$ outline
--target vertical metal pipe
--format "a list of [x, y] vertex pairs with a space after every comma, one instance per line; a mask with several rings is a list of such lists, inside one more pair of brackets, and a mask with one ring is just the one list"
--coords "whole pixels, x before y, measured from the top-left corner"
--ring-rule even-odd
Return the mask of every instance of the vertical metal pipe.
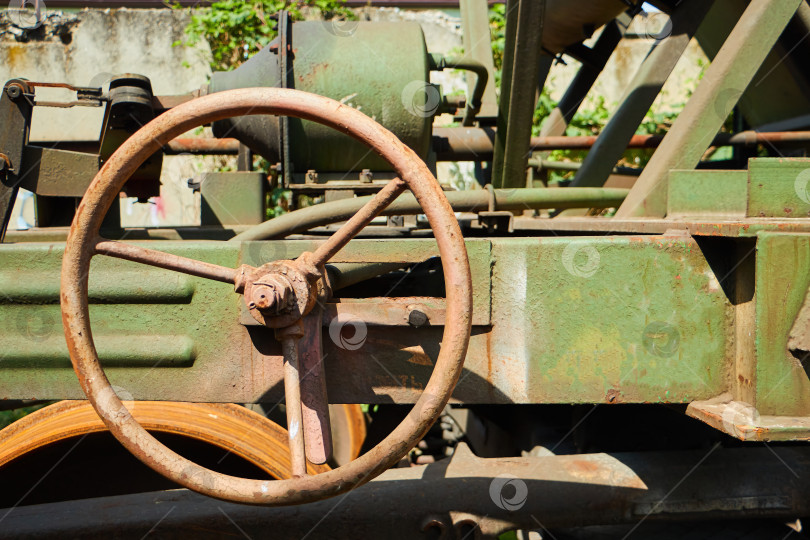
[[291, 461], [292, 476], [307, 476], [303, 423], [300, 384], [298, 346], [299, 337], [287, 335], [281, 338], [284, 363], [284, 379], [286, 412]]
[[703, 0], [685, 0], [672, 15], [672, 31], [670, 35], [660, 40], [655, 41], [620, 101], [620, 106], [600, 135], [596, 143], [587, 155], [571, 184], [576, 187], [597, 187], [602, 186], [627, 148], [628, 142], [649, 110], [712, 4]]
[[514, 188], [525, 187], [525, 171], [530, 153], [529, 142], [538, 86], [542, 87], [554, 59], [541, 52], [545, 7], [545, 0], [513, 0], [507, 4], [506, 42], [499, 111], [493, 162], [493, 185], [497, 187]]
[[752, 0], [709, 67], [693, 95], [662, 142], [617, 213], [616, 218], [640, 216], [662, 217], [666, 214], [667, 196], [667, 176], [671, 169], [691, 169], [695, 167], [775, 43], [800, 4], [803, 0]]
[[[466, 56], [474, 59], [486, 68], [489, 74], [494, 74], [494, 65], [491, 45], [488, 9], [486, 0], [461, 0], [459, 5], [462, 19], [463, 39], [464, 52]], [[494, 76], [489, 76], [481, 102], [480, 116], [496, 116], [497, 110]], [[467, 86], [471, 88], [476, 81], [474, 74], [466, 74]]]

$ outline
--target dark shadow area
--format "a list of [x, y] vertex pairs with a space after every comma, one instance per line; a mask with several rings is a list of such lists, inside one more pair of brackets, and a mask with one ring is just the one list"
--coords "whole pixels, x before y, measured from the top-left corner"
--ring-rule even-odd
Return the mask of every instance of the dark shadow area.
[[[21, 456], [0, 468], [0, 508], [30, 505], [87, 498], [102, 497], [159, 490], [176, 489], [181, 487], [155, 472], [131, 455], [110, 433], [91, 433], [84, 437], [74, 437], [45, 446]], [[218, 447], [177, 435], [154, 433], [156, 438], [173, 450], [205, 467], [222, 473], [251, 478], [271, 478], [265, 472], [238, 456]]]

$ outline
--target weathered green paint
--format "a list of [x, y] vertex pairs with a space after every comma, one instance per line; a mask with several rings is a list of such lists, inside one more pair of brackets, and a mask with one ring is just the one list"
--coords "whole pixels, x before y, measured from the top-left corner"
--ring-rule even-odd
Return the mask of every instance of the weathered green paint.
[[810, 416], [810, 383], [803, 363], [808, 359], [797, 359], [788, 351], [787, 343], [790, 330], [803, 302], [810, 280], [810, 235], [761, 233], [757, 242], [756, 295], [756, 407], [761, 415], [777, 415]]
[[748, 175], [746, 171], [728, 170], [674, 170], [669, 173], [668, 186], [668, 204], [667, 217], [676, 219], [688, 217], [743, 218], [746, 212], [748, 193]]
[[501, 366], [493, 376], [495, 386], [503, 388], [507, 377], [521, 381], [527, 403], [614, 402], [685, 402], [721, 393], [724, 383], [732, 317], [730, 304], [695, 241], [688, 237], [584, 237], [564, 238], [518, 239], [493, 243], [493, 324], [490, 353], [492, 365]]
[[[474, 318], [480, 322], [480, 311], [490, 311], [490, 324], [475, 325], [455, 399], [470, 403], [595, 403], [644, 402], [683, 403], [710, 399], [730, 390], [735, 353], [735, 308], [718, 281], [727, 276], [716, 274], [695, 239], [685, 236], [620, 236], [469, 239], [467, 243], [473, 275]], [[112, 382], [136, 398], [247, 402], [281, 398], [281, 360], [270, 330], [239, 325], [242, 301], [230, 286], [98, 256], [90, 276], [94, 335]], [[7, 296], [0, 297], [0, 398], [77, 398], [82, 397], [64, 349], [57, 293], [62, 245], [31, 244], [0, 246], [0, 281]], [[807, 415], [810, 410], [810, 385], [800, 363], [786, 351], [787, 335], [810, 281], [810, 235], [761, 234], [756, 269], [756, 311], [757, 405], [762, 415]], [[343, 349], [330, 339], [328, 326], [323, 329], [329, 399], [334, 402], [411, 402], [417, 397], [429, 375], [440, 346], [441, 327], [384, 326], [379, 322], [368, 326], [365, 342], [358, 350]], [[314, 247], [319, 240], [254, 242], [152, 241], [150, 247], [229, 266], [293, 257]], [[355, 240], [337, 254], [334, 263], [383, 262], [417, 263], [437, 254], [433, 239]]]
[[[407, 264], [420, 263], [440, 254], [434, 240], [402, 240], [395, 242], [368, 239], [360, 241], [356, 240], [351, 242], [342, 249], [331, 259], [329, 264], [353, 263], [398, 263]], [[482, 239], [469, 239], [466, 241], [472, 280], [473, 302], [473, 319], [478, 324], [488, 324], [490, 317], [490, 294], [491, 282], [490, 241]], [[300, 241], [242, 242], [241, 263], [257, 266], [273, 260], [296, 258], [305, 251], [313, 251], [322, 241], [308, 240]], [[393, 297], [398, 295], [398, 291], [392, 291]]]
[[266, 195], [267, 179], [265, 174], [260, 172], [228, 172], [206, 173], [200, 183], [201, 205], [201, 225], [255, 225], [266, 221]]
[[748, 201], [747, 216], [754, 217], [805, 218], [810, 216], [810, 158], [757, 158], [749, 160], [748, 179]]
[[[246, 368], [250, 359], [238, 361], [247, 342], [247, 332], [233, 324], [238, 312], [231, 286], [120, 260], [98, 256], [93, 260], [90, 276], [91, 317], [95, 342], [112, 383], [138, 399], [159, 398], [193, 399], [208, 395], [215, 401], [228, 401], [247, 394], [244, 387], [252, 382]], [[0, 398], [24, 397], [83, 398], [70, 364], [62, 328], [58, 294], [63, 244], [2, 245], [0, 253]], [[239, 248], [223, 242], [149, 242], [150, 247], [228, 266], [235, 266]]]

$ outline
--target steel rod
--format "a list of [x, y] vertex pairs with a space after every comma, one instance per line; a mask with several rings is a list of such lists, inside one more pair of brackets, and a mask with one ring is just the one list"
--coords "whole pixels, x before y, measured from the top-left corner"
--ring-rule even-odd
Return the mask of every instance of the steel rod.
[[291, 462], [291, 472], [294, 477], [302, 477], [307, 475], [301, 396], [299, 365], [298, 336], [285, 336], [281, 340], [284, 362], [284, 375], [285, 403]]
[[[434, 128], [434, 144], [436, 148], [438, 161], [488, 161], [492, 159], [494, 138], [496, 130], [489, 128]], [[711, 141], [710, 146], [739, 146], [769, 143], [773, 144], [788, 143], [810, 143], [810, 131], [760, 132], [749, 130], [737, 133], [719, 133]], [[530, 138], [530, 149], [534, 151], [555, 150], [588, 150], [595, 146], [601, 134], [591, 136], [540, 136]], [[657, 148], [664, 139], [664, 135], [632, 135], [624, 149]]]
[[176, 255], [141, 247], [137, 245], [113, 241], [102, 240], [96, 243], [94, 250], [95, 254], [99, 254], [149, 265], [217, 281], [233, 284], [237, 274], [237, 270]]
[[312, 264], [316, 266], [322, 266], [399, 196], [405, 190], [406, 184], [398, 179], [394, 179], [373, 196], [338, 231], [316, 249], [311, 260]]
[[331, 433], [331, 426], [323, 357], [321, 328], [323, 316], [323, 308], [317, 304], [311, 313], [303, 318], [304, 331], [299, 350], [300, 378], [303, 434], [307, 460], [315, 464], [324, 464], [331, 458], [333, 447]]
[[[519, 0], [507, 2], [507, 11], [514, 10], [517, 14], [506, 13], [506, 45], [501, 90], [501, 102], [498, 118], [499, 131], [496, 135], [497, 144], [494, 151], [492, 186], [497, 187], [518, 188], [526, 185], [526, 165], [530, 154], [529, 141], [533, 116], [537, 101], [537, 89], [543, 87], [552, 63], [553, 58], [541, 51], [546, 4], [545, 0]], [[507, 70], [507, 64], [512, 64], [511, 69]], [[503, 100], [508, 93], [508, 101]], [[515, 28], [511, 32], [510, 25]]]

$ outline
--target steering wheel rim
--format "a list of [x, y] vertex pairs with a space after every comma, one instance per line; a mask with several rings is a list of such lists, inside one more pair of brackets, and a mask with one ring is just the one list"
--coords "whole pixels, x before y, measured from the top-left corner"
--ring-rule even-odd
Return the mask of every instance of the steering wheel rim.
[[[79, 206], [67, 238], [61, 274], [61, 308], [66, 339], [72, 363], [83, 390], [111, 433], [135, 456], [155, 471], [188, 488], [222, 500], [263, 505], [287, 505], [311, 502], [339, 494], [363, 484], [392, 466], [416, 444], [440, 415], [450, 396], [460, 375], [470, 335], [472, 303], [470, 269], [462, 234], [452, 210], [433, 175], [419, 157], [390, 132], [361, 112], [331, 99], [291, 89], [253, 88], [225, 91], [200, 97], [171, 109], [149, 123], [127, 140], [107, 161], [93, 180]], [[350, 135], [368, 146], [390, 162], [422, 207], [433, 230], [443, 264], [446, 293], [446, 319], [439, 355], [423, 393], [405, 419], [379, 444], [350, 463], [319, 475], [280, 480], [257, 480], [234, 477], [206, 469], [166, 448], [138, 424], [115, 393], [100, 364], [90, 328], [88, 294], [88, 274], [103, 217], [132, 173], [151, 155], [174, 138], [191, 129], [220, 119], [250, 114], [265, 114], [291, 116], [318, 122]]]

